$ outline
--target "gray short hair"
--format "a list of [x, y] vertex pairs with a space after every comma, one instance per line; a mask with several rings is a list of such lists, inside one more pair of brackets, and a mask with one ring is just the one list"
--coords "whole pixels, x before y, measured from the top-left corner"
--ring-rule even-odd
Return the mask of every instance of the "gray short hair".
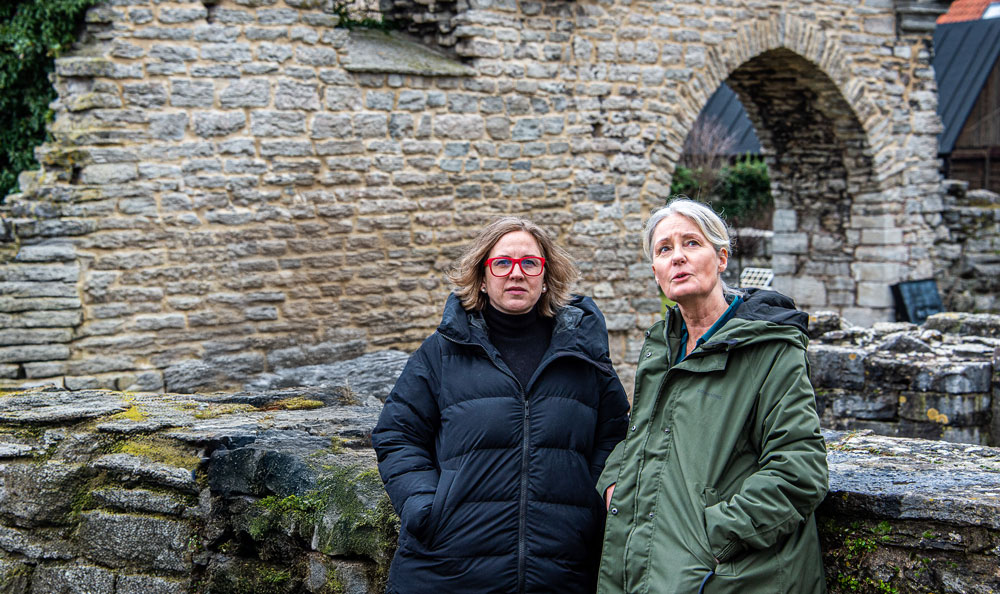
[[[683, 197], [676, 197], [667, 204], [653, 212], [648, 219], [643, 230], [643, 249], [646, 256], [652, 263], [653, 257], [653, 234], [658, 224], [665, 219], [674, 215], [681, 215], [692, 221], [715, 249], [716, 253], [720, 253], [722, 249], [726, 249], [728, 257], [732, 255], [732, 241], [728, 225], [709, 205]], [[737, 289], [733, 289], [720, 279], [724, 294], [743, 294]]]

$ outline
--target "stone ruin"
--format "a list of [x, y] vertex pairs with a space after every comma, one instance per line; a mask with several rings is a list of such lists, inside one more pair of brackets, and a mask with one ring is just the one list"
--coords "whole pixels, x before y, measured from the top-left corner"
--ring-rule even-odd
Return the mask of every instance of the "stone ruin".
[[[0, 397], [0, 590], [9, 594], [91, 593], [96, 594], [288, 594], [381, 593], [399, 524], [381, 486], [369, 437], [383, 400], [406, 359], [404, 352], [386, 351], [314, 371], [319, 386], [193, 395], [35, 389]], [[832, 487], [818, 514], [830, 592], [1000, 592], [1000, 448], [878, 436], [869, 431], [826, 431]]]
[[[384, 400], [408, 356], [390, 349], [342, 362], [247, 378], [248, 390], [194, 395], [39, 388], [0, 396], [0, 590], [8, 594], [83, 592], [115, 594], [330, 593], [371, 594], [381, 592], [399, 524], [381, 486], [369, 437]], [[995, 441], [990, 408], [1000, 386], [994, 360], [1000, 341], [1000, 315], [938, 314], [921, 326], [884, 323], [868, 329], [851, 326], [832, 313], [812, 316], [814, 338], [809, 355], [825, 428], [831, 477], [830, 493], [817, 511], [830, 593], [874, 592], [1000, 593], [1000, 450], [982, 444]], [[913, 435], [943, 439], [900, 438]]]
[[406, 25], [392, 35], [348, 27], [332, 0], [103, 0], [90, 9], [76, 49], [55, 60], [52, 138], [36, 151], [42, 169], [21, 174], [20, 192], [5, 198], [0, 218], [0, 386], [21, 387], [55, 382], [67, 388], [186, 392], [239, 387], [245, 376], [346, 359], [386, 348], [412, 350], [435, 327], [449, 287], [443, 273], [482, 223], [507, 212], [528, 215], [557, 235], [582, 268], [578, 291], [594, 296], [607, 316], [615, 365], [628, 380], [642, 332], [660, 312], [655, 287], [638, 249], [638, 230], [649, 211], [666, 201], [682, 143], [714, 90], [724, 81], [737, 91], [761, 141], [776, 204], [770, 262], [779, 288], [809, 311], [832, 310], [858, 324], [892, 320], [891, 283], [937, 277], [946, 301], [990, 311], [991, 263], [967, 258], [966, 251], [988, 254], [988, 242], [975, 233], [954, 234], [952, 227], [987, 222], [953, 213], [940, 181], [936, 136], [940, 130], [929, 47], [935, 17], [947, 9], [947, 0], [701, 2], [556, 0], [384, 1], [382, 12]]

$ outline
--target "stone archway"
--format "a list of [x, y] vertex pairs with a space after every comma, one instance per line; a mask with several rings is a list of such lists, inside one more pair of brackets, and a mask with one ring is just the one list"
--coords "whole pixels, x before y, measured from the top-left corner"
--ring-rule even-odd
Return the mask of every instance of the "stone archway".
[[[906, 134], [890, 133], [892, 114], [906, 109], [899, 97], [872, 99], [873, 91], [844, 67], [852, 61], [845, 51], [818, 27], [788, 14], [768, 22], [744, 26], [733, 43], [710, 51], [705, 83], [691, 88], [712, 91], [724, 80], [739, 96], [758, 135], [770, 175], [775, 202], [773, 254], [774, 288], [793, 296], [800, 307], [812, 311], [829, 308], [863, 324], [893, 318], [889, 284], [921, 274], [930, 276], [931, 264], [927, 249], [911, 249], [903, 237], [930, 237], [930, 231], [921, 217], [908, 216], [902, 194], [915, 192], [899, 174], [898, 166], [884, 156], [906, 142]], [[700, 93], [691, 93], [693, 101], [708, 102]]]

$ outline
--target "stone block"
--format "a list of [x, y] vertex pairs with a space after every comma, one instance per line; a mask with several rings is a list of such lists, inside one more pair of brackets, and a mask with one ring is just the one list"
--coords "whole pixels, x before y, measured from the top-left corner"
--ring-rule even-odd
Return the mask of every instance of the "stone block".
[[953, 427], [986, 426], [990, 419], [992, 399], [990, 394], [947, 394], [927, 392], [904, 391], [899, 397], [899, 417], [914, 421], [930, 422]]
[[54, 343], [66, 343], [71, 341], [72, 337], [72, 331], [68, 329], [12, 329], [10, 330], [0, 329], [0, 346], [21, 345], [44, 345]]
[[894, 306], [889, 284], [894, 279], [890, 278], [879, 282], [857, 282], [857, 305], [875, 308], [890, 308]]
[[138, 176], [137, 166], [133, 164], [117, 163], [112, 164], [100, 164], [88, 165], [81, 170], [80, 179], [82, 184], [102, 185], [119, 183], [123, 183], [136, 180]]
[[41, 263], [73, 261], [76, 257], [76, 250], [74, 245], [68, 242], [54, 241], [37, 244], [22, 245], [15, 256], [15, 262], [37, 262]]
[[313, 83], [301, 83], [289, 81], [280, 81], [277, 86], [275, 93], [275, 105], [278, 109], [299, 110], [305, 110], [310, 111], [319, 110], [321, 107], [317, 85]]
[[206, 81], [178, 79], [171, 81], [170, 100], [171, 105], [178, 107], [212, 107], [214, 103], [214, 91], [215, 87], [213, 81]]
[[251, 115], [251, 133], [257, 137], [292, 136], [301, 136], [305, 133], [306, 119], [305, 114], [297, 112], [254, 111]]
[[165, 105], [168, 97], [166, 88], [162, 84], [156, 83], [123, 84], [122, 94], [127, 104], [142, 108], [161, 107]]
[[59, 344], [53, 345], [49, 343], [44, 345], [21, 345], [13, 347], [0, 347], [0, 363], [32, 362], [41, 361], [66, 360], [70, 358], [70, 351], [67, 346]]
[[199, 136], [204, 137], [225, 136], [234, 133], [243, 129], [246, 124], [246, 115], [241, 111], [230, 111], [228, 112], [198, 112], [194, 114], [193, 123], [193, 131]]
[[485, 129], [485, 123], [483, 118], [478, 115], [458, 115], [446, 114], [434, 118], [434, 131], [435, 137], [464, 140], [474, 140], [483, 137]]
[[114, 389], [116, 385], [114, 378], [108, 377], [86, 376], [67, 376], [63, 378], [63, 384], [67, 389], [75, 391], [84, 390], [107, 390]]
[[865, 368], [866, 352], [859, 348], [812, 344], [807, 353], [810, 365], [810, 375], [813, 385], [817, 389], [835, 389], [858, 390], [863, 389], [865, 382]]
[[188, 594], [191, 586], [190, 579], [185, 578], [179, 579], [174, 579], [145, 575], [119, 575], [116, 582], [115, 594]]
[[14, 525], [23, 528], [53, 525], [65, 525], [69, 523], [74, 501], [67, 494], [76, 492], [89, 476], [89, 472], [84, 466], [75, 464], [37, 464], [10, 462], [0, 465], [0, 514], [12, 520]]
[[224, 108], [251, 107], [263, 107], [268, 105], [271, 99], [270, 92], [270, 83], [265, 79], [249, 79], [236, 81], [232, 83], [220, 92], [219, 99], [220, 105]]
[[192, 571], [192, 566], [186, 555], [187, 542], [191, 534], [190, 528], [183, 522], [155, 517], [123, 514], [110, 514], [99, 511], [82, 513], [77, 538], [86, 557], [102, 565], [115, 568], [136, 567], [148, 570], [178, 573]]
[[115, 594], [120, 591], [115, 588], [115, 574], [111, 571], [100, 566], [73, 564], [75, 565], [42, 565], [37, 567], [32, 575], [30, 594]]

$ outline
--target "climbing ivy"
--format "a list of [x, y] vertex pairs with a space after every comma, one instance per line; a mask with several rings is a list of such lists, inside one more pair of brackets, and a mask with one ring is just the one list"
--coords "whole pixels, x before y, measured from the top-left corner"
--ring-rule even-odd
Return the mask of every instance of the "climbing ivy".
[[97, 0], [4, 0], [0, 5], [0, 201], [9, 193], [17, 190], [17, 176], [22, 171], [39, 167], [33, 156], [33, 149], [45, 140], [45, 125], [52, 118], [48, 104], [55, 99], [56, 93], [47, 76], [54, 70], [54, 59], [71, 46], [83, 21], [84, 13]]

